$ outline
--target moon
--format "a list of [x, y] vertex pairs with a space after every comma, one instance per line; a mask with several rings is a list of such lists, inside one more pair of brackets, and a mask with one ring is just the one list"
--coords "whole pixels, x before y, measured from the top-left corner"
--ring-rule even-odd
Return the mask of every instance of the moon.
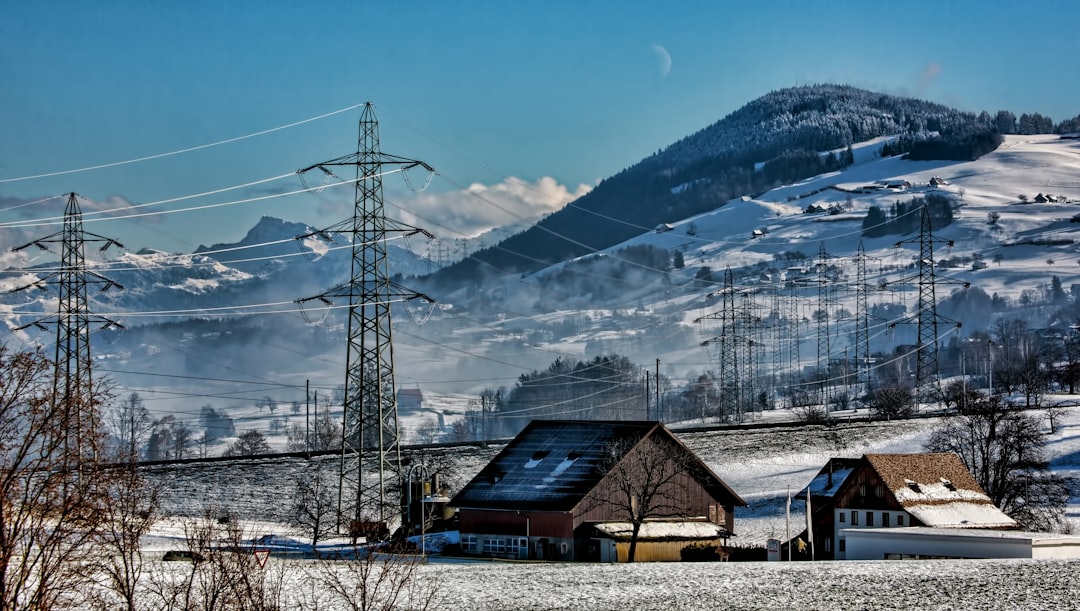
[[664, 47], [658, 44], [651, 44], [650, 47], [653, 52], [656, 56], [659, 63], [660, 75], [661, 78], [666, 78], [670, 73], [672, 65], [672, 60], [670, 55]]

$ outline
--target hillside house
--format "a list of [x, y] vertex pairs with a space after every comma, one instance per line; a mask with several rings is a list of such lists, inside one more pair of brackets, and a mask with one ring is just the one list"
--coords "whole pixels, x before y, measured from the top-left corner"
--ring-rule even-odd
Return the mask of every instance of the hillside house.
[[424, 397], [420, 388], [402, 388], [397, 390], [397, 406], [400, 411], [412, 412], [422, 410]]
[[469, 555], [522, 559], [605, 561], [626, 560], [631, 505], [619, 505], [618, 498], [626, 498], [627, 475], [647, 463], [655, 481], [662, 482], [652, 491], [640, 481], [632, 481], [634, 500], [653, 498], [632, 505], [647, 518], [637, 538], [635, 560], [678, 560], [681, 548], [698, 543], [718, 544], [734, 534], [734, 508], [746, 503], [661, 423], [641, 421], [552, 421], [534, 420], [450, 501], [458, 513], [462, 552]]
[[923, 453], [919, 454], [868, 454], [858, 458], [832, 458], [800, 494], [804, 499], [809, 490], [812, 519], [814, 555], [818, 559], [845, 559], [847, 550], [845, 528], [866, 528], [927, 527], [941, 529], [1015, 529], [1017, 524], [993, 504], [957, 455], [952, 453]]

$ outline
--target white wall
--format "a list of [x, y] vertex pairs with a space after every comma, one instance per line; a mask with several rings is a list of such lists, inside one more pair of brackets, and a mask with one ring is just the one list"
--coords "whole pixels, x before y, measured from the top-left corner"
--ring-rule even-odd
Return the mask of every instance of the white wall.
[[952, 532], [948, 529], [936, 529], [941, 532], [927, 533], [921, 529], [905, 528], [887, 529], [847, 529], [843, 534], [846, 539], [846, 560], [882, 560], [889, 554], [897, 554], [959, 558], [1032, 558], [1032, 548], [1030, 540], [1021, 538], [1004, 538], [990, 531], [986, 536], [976, 536], [961, 532]]

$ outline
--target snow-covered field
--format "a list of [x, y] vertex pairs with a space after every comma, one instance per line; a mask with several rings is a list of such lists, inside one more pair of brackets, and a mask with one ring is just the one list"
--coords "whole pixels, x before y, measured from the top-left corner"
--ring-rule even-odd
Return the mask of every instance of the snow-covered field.
[[[808, 563], [668, 563], [634, 564], [452, 563], [432, 562], [420, 568], [409, 586], [422, 597], [435, 590], [433, 609], [509, 611], [572, 610], [592, 611], [734, 609], [845, 610], [890, 609], [902, 610], [965, 609], [1065, 610], [1080, 608], [1075, 589], [1080, 562], [1005, 560], [923, 560], [919, 561], [851, 561]], [[282, 609], [346, 609], [321, 586], [314, 561], [270, 560], [265, 569], [272, 580], [281, 579]], [[150, 576], [170, 572], [177, 576], [190, 569], [188, 563], [151, 562], [146, 568]], [[330, 567], [344, 574], [347, 568], [337, 562]], [[398, 608], [420, 608], [406, 604]]]

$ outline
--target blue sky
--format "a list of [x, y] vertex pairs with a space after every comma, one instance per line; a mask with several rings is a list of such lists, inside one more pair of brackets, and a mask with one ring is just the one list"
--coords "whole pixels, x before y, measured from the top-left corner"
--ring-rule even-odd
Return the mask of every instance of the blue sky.
[[[91, 209], [157, 201], [277, 176], [355, 150], [357, 110], [227, 145], [140, 163], [32, 180], [9, 179], [168, 152], [273, 128], [370, 100], [377, 106], [384, 152], [425, 160], [441, 173], [424, 196], [413, 196], [395, 176], [386, 179], [387, 200], [414, 213], [405, 217], [449, 239], [507, 221], [507, 214], [461, 191], [467, 186], [525, 217], [556, 208], [588, 187], [773, 89], [820, 82], [836, 82], [937, 101], [967, 110], [1041, 112], [1057, 121], [1080, 114], [1080, 54], [1070, 34], [1080, 19], [1080, 4], [1069, 0], [896, 2], [562, 2], [548, 2], [325, 2], [69, 2], [3, 3], [0, 7], [0, 182], [0, 222], [49, 216], [61, 209], [61, 200], [11, 209], [25, 202], [73, 190], [92, 200]], [[320, 194], [87, 226], [136, 247], [188, 250], [199, 244], [237, 240], [263, 213], [324, 226], [345, 218], [351, 205], [346, 188]], [[177, 207], [229, 201], [254, 192], [250, 189], [171, 205]], [[301, 188], [292, 177], [266, 186], [282, 191]], [[51, 228], [23, 228], [30, 236]]]

